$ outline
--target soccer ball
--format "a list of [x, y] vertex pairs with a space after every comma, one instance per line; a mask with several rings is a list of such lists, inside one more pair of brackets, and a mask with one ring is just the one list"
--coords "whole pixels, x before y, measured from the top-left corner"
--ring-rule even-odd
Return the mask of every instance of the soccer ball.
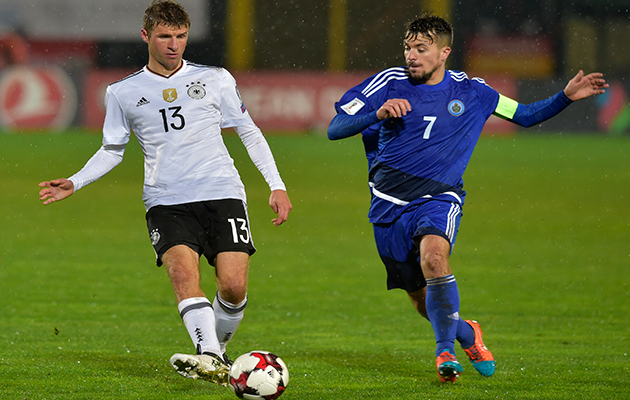
[[277, 399], [285, 390], [289, 381], [289, 373], [286, 364], [276, 355], [266, 351], [252, 351], [238, 357], [234, 362], [230, 370], [229, 382], [231, 388], [237, 397], [252, 400], [257, 400], [264, 399], [268, 400]]

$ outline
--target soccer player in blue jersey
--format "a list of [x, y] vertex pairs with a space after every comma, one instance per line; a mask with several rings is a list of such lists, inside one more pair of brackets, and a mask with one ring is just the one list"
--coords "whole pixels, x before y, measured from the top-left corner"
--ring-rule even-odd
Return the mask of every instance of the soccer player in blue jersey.
[[426, 14], [408, 23], [403, 43], [406, 66], [386, 69], [347, 91], [335, 106], [337, 112], [328, 129], [328, 138], [336, 140], [362, 133], [369, 164], [369, 184], [373, 193], [368, 217], [373, 226], [377, 249], [386, 268], [388, 289], [400, 288], [406, 291], [418, 312], [430, 321], [436, 337], [436, 367], [441, 382], [455, 382], [463, 369], [455, 354], [455, 340], [459, 342], [476, 370], [483, 376], [492, 376], [495, 369], [494, 357], [483, 343], [481, 329], [476, 321], [459, 319], [460, 302], [457, 283], [449, 264], [449, 258], [458, 232], [465, 196], [462, 177], [484, 125], [492, 114], [526, 127], [537, 124], [557, 114], [573, 102], [594, 95], [603, 93], [607, 85], [601, 73], [585, 74], [581, 71], [558, 93], [547, 99], [525, 105], [500, 94], [479, 78], [469, 78], [465, 73], [445, 69], [445, 63], [451, 51], [453, 33], [451, 24], [438, 16]]

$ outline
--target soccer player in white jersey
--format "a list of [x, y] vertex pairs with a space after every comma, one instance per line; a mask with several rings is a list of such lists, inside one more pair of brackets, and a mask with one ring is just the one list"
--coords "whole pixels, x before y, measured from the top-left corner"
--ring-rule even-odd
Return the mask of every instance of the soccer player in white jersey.
[[[45, 205], [64, 199], [83, 187], [101, 178], [120, 163], [132, 131], [140, 142], [145, 158], [145, 173], [143, 193], [149, 236], [157, 256], [156, 264], [164, 266], [171, 282], [178, 304], [178, 309], [195, 347], [196, 354], [174, 354], [170, 360], [175, 370], [186, 377], [204, 379], [226, 386], [231, 362], [225, 354], [227, 345], [241, 322], [247, 301], [247, 282], [249, 258], [255, 251], [250, 232], [244, 186], [222, 139], [222, 128], [234, 128], [271, 189], [270, 206], [278, 216], [271, 221], [277, 226], [285, 222], [292, 207], [270, 149], [259, 128], [254, 124], [240, 98], [234, 78], [225, 69], [189, 63], [182, 58], [186, 46], [190, 24], [189, 16], [182, 6], [171, 0], [156, 0], [145, 10], [142, 38], [148, 45], [149, 61], [143, 69], [109, 86], [106, 92], [106, 110], [102, 146], [79, 172], [69, 178], [40, 182], [40, 198]], [[215, 267], [217, 291], [213, 301], [209, 300], [201, 289], [199, 267], [201, 254]]]
[[479, 78], [470, 79], [464, 72], [445, 70], [445, 63], [451, 51], [452, 26], [442, 18], [429, 14], [409, 22], [403, 42], [406, 66], [386, 69], [347, 91], [335, 106], [338, 113], [329, 125], [328, 136], [332, 141], [362, 133], [370, 168], [369, 176], [372, 195], [369, 218], [373, 225], [377, 249], [386, 268], [388, 289], [400, 288], [406, 291], [418, 312], [430, 321], [436, 337], [436, 367], [441, 382], [454, 382], [463, 370], [455, 355], [455, 340], [459, 342], [476, 370], [483, 376], [492, 376], [495, 370], [494, 356], [483, 343], [481, 330], [477, 321], [460, 319], [460, 304], [457, 283], [449, 265], [449, 257], [458, 232], [465, 195], [462, 177], [486, 120], [493, 114], [523, 126], [532, 126], [560, 112], [574, 101], [605, 92], [607, 85], [599, 72], [585, 75], [580, 71], [563, 90], [548, 99], [525, 105], [501, 95]]

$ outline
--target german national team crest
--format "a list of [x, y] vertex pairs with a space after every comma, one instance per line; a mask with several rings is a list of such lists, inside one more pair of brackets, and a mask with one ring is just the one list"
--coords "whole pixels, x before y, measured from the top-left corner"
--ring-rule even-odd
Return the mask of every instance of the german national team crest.
[[170, 103], [171, 103], [176, 100], [178, 96], [175, 88], [171, 88], [167, 89], [164, 89], [163, 92], [163, 96], [164, 100]]
[[157, 228], [150, 232], [150, 236], [151, 242], [153, 246], [157, 245], [161, 237], [159, 232]]
[[449, 113], [456, 117], [462, 115], [464, 111], [465, 108], [463, 102], [459, 100], [453, 100], [449, 103], [448, 107]]
[[187, 85], [188, 89], [187, 94], [190, 98], [199, 100], [200, 99], [204, 98], [206, 94], [206, 91], [204, 87], [205, 85], [200, 82], [196, 82], [195, 84], [194, 82], [189, 85]]

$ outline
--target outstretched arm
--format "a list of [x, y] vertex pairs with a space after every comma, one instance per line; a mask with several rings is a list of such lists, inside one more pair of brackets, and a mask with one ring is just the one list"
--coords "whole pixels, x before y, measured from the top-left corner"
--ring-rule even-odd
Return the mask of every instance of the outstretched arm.
[[125, 149], [125, 145], [103, 145], [92, 157], [81, 170], [68, 179], [64, 178], [41, 182], [38, 187], [44, 188], [39, 193], [41, 202], [46, 205], [56, 201], [62, 200], [68, 197], [81, 188], [99, 179], [105, 175], [121, 162]]
[[584, 71], [580, 70], [575, 77], [570, 80], [564, 90], [565, 95], [571, 100], [575, 101], [595, 95], [604, 93], [606, 88], [610, 87], [603, 78], [603, 74], [597, 72], [584, 75]]
[[576, 76], [570, 80], [564, 90], [559, 92], [550, 98], [525, 105], [517, 102], [501, 94], [498, 103], [493, 115], [495, 115], [513, 122], [524, 127], [530, 127], [540, 123], [558, 114], [573, 102], [582, 99], [605, 92], [605, 88], [609, 86], [602, 77], [602, 73], [594, 73], [584, 76], [583, 71], [580, 70]]

